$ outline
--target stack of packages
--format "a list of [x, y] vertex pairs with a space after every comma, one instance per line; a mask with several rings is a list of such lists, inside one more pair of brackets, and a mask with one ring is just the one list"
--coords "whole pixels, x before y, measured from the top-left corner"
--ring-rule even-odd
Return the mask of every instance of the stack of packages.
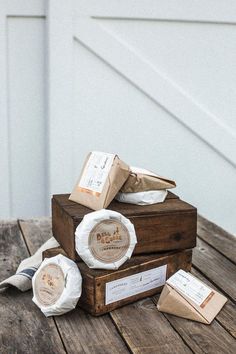
[[[71, 194], [54, 195], [52, 199], [52, 225], [53, 235], [61, 246], [44, 251], [44, 261], [35, 276], [33, 282], [34, 300], [46, 315], [66, 312], [77, 304], [93, 315], [100, 315], [137, 300], [160, 292], [165, 284], [167, 279], [180, 269], [187, 271], [191, 269], [192, 250], [196, 242], [197, 209], [166, 190], [175, 187], [175, 182], [162, 177], [143, 169], [131, 168], [115, 155], [98, 152], [91, 152], [86, 160], [81, 175]], [[62, 291], [69, 300], [63, 304]], [[64, 268], [72, 270], [66, 273]], [[59, 298], [61, 303], [56, 303]]]

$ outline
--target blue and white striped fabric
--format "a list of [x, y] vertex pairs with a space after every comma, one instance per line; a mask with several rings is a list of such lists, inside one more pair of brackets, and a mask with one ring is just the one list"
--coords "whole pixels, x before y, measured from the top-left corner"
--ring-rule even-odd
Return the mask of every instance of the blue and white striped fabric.
[[57, 241], [56, 241], [54, 237], [52, 237], [47, 241], [38, 249], [34, 255], [30, 257], [23, 260], [20, 264], [17, 270], [15, 275], [13, 275], [0, 283], [0, 290], [6, 288], [10, 286], [13, 286], [17, 288], [22, 291], [24, 291], [28, 290], [32, 288], [32, 278], [35, 273], [39, 267], [42, 261], [42, 252], [47, 249], [60, 246], [59, 245]]

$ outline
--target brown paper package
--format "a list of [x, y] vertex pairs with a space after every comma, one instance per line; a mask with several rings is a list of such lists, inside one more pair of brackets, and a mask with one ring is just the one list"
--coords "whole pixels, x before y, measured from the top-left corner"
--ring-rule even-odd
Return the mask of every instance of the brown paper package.
[[129, 177], [128, 178], [122, 187], [120, 191], [120, 192], [125, 193], [133, 193], [146, 191], [153, 190], [159, 190], [168, 189], [176, 187], [176, 183], [172, 180], [159, 176], [155, 177], [147, 174], [137, 173], [130, 171]]
[[179, 293], [173, 288], [169, 285], [165, 284], [159, 299], [157, 306], [157, 308], [159, 311], [175, 315], [184, 318], [200, 322], [206, 324], [210, 324], [219, 312], [228, 299], [216, 291], [212, 289], [213, 295], [207, 303], [203, 308], [197, 305], [192, 301], [190, 299]]
[[112, 166], [110, 170], [101, 194], [97, 196], [91, 193], [83, 192], [79, 190], [78, 185], [88, 160], [91, 154], [91, 152], [87, 158], [83, 167], [83, 169], [79, 179], [76, 184], [69, 198], [71, 200], [94, 210], [99, 210], [103, 208], [107, 208], [107, 207], [111, 202], [129, 176], [129, 166], [121, 160], [119, 158], [116, 154], [115, 158], [114, 158]]

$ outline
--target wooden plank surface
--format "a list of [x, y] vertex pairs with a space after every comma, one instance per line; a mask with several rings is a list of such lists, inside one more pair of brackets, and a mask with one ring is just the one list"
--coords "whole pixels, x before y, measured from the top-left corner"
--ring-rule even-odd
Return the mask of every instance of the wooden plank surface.
[[[197, 247], [194, 251], [193, 262], [197, 269], [193, 269], [193, 274], [211, 286], [215, 286], [231, 298], [210, 326], [158, 312], [155, 306], [158, 297], [145, 299], [113, 311], [108, 315], [95, 318], [78, 309], [66, 315], [53, 318], [46, 318], [32, 302], [32, 291], [22, 293], [14, 289], [10, 289], [0, 294], [0, 317], [4, 324], [0, 326], [0, 352], [8, 353], [17, 352], [32, 353], [30, 352], [41, 353], [46, 351], [52, 353], [60, 353], [64, 352], [73, 353], [133, 353], [222, 353], [236, 353], [236, 306], [234, 302], [236, 298], [236, 266], [234, 262], [234, 251], [236, 243], [216, 226], [200, 218], [199, 227], [201, 234]], [[0, 280], [14, 273], [21, 259], [29, 255], [27, 249], [32, 253], [51, 236], [51, 220], [47, 218], [33, 220], [20, 220], [20, 229], [16, 221], [1, 223], [0, 230], [0, 262], [5, 265], [0, 268]], [[14, 332], [14, 336], [9, 336], [10, 329]], [[226, 238], [226, 246], [221, 246]]]
[[31, 254], [32, 254], [46, 241], [52, 236], [51, 224], [51, 220], [52, 219], [44, 217], [46, 218], [41, 218], [28, 220], [24, 221], [25, 220], [19, 220], [19, 224], [22, 232], [23, 237], [24, 237], [28, 238], [25, 240], [28, 248], [29, 249]]
[[178, 334], [173, 329], [170, 324], [162, 313], [158, 312], [152, 300], [148, 298], [118, 309], [111, 312], [111, 316], [121, 334], [127, 343], [130, 349], [134, 353], [161, 353], [165, 354], [176, 353], [191, 353], [191, 351]]
[[193, 252], [193, 263], [196, 268], [200, 271], [217, 286], [225, 293], [234, 301], [236, 301], [236, 265], [230, 261], [204, 241], [198, 238], [196, 247]]
[[[228, 299], [227, 303], [225, 304], [223, 308], [218, 314], [216, 318], [219, 323], [235, 338], [236, 338], [236, 306], [232, 301]], [[220, 292], [218, 288], [217, 288], [205, 277], [199, 272], [195, 269], [193, 267], [191, 273], [206, 284], [210, 286], [211, 288], [215, 289]]]
[[118, 353], [124, 354], [129, 352], [125, 344], [111, 320], [110, 315], [104, 315], [100, 317], [93, 317], [81, 309], [77, 308], [75, 310], [63, 316], [57, 317], [56, 322], [66, 347], [68, 353], [85, 353], [89, 354], [94, 353], [101, 353], [105, 354]]
[[[235, 338], [236, 328], [234, 314], [235, 316], [235, 305], [229, 301], [229, 302], [218, 315], [216, 319], [209, 325], [207, 325], [168, 314], [163, 314], [178, 334], [182, 337], [185, 342], [191, 349], [195, 353], [205, 353], [230, 354], [236, 353], [236, 343]], [[193, 268], [192, 273], [200, 279], [212, 287], [214, 287], [208, 280]], [[151, 298], [156, 305], [159, 298], [159, 294]], [[226, 317], [229, 313], [231, 308], [233, 311], [229, 318], [229, 323], [226, 323]]]
[[232, 262], [236, 263], [236, 236], [232, 235], [213, 223], [204, 218], [200, 216], [198, 216], [198, 227], [197, 232], [199, 237], [221, 253], [227, 258], [231, 260]]
[[[46, 352], [51, 353], [64, 353], [63, 346], [59, 335], [54, 323], [53, 319], [46, 319], [40, 311], [36, 311], [36, 306], [32, 301], [32, 292], [30, 291], [23, 293], [16, 289], [12, 288], [0, 292], [0, 317], [1, 321], [0, 330], [0, 353], [42, 353]], [[17, 221], [10, 221], [8, 222], [1, 222], [0, 227], [0, 260], [1, 264], [0, 271], [0, 280], [3, 280], [15, 273], [17, 267], [21, 260], [29, 256], [27, 249], [18, 226]]]
[[[62, 339], [68, 353], [111, 353], [111, 347], [114, 353], [127, 353], [128, 350], [124, 342], [117, 331], [109, 315], [106, 315], [96, 319], [91, 316], [80, 309], [76, 309], [71, 313], [62, 316], [54, 317]], [[51, 237], [51, 219], [47, 218], [39, 220], [21, 220], [20, 223], [21, 230], [23, 231], [25, 240], [31, 253], [34, 253], [38, 247]]]
[[190, 347], [194, 353], [223, 354], [236, 354], [236, 342], [234, 338], [215, 320], [209, 325], [202, 324], [197, 322], [191, 321], [171, 315], [165, 314], [166, 318], [168, 319], [171, 324], [183, 339]]

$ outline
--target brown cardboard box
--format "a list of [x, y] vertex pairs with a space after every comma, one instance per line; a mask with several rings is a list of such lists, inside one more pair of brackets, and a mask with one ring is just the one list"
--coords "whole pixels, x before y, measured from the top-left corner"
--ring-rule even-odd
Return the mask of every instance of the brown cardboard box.
[[[130, 303], [158, 293], [162, 290], [165, 280], [181, 268], [189, 271], [191, 267], [192, 250], [183, 250], [183, 251], [163, 253], [159, 255], [153, 254], [142, 256], [134, 256], [126, 262], [117, 270], [109, 270], [91, 269], [83, 262], [77, 262], [77, 264], [82, 276], [82, 294], [79, 300], [78, 305], [93, 315], [98, 316]], [[53, 248], [43, 252], [43, 258], [49, 258], [61, 253], [66, 254], [61, 248]]]
[[99, 152], [91, 152], [86, 159], [81, 175], [72, 192], [69, 198], [70, 200], [81, 204], [95, 210], [106, 208], [114, 198], [117, 193], [128, 177], [129, 175], [129, 166], [126, 164], [115, 155]]
[[169, 279], [168, 279], [164, 287], [158, 302], [157, 307], [159, 311], [164, 312], [188, 319], [208, 324], [210, 324], [227, 301], [226, 297], [217, 292], [217, 291], [210, 288], [192, 275], [182, 270], [180, 270]]

